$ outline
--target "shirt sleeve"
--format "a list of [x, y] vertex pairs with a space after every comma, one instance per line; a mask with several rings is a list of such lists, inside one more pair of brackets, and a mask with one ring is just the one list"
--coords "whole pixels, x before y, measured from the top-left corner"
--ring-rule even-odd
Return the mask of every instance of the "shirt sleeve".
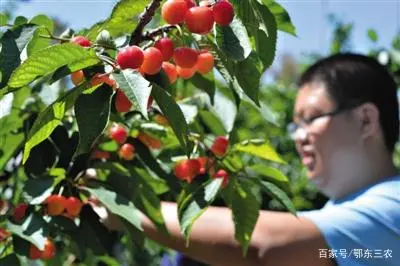
[[331, 205], [319, 210], [299, 212], [298, 215], [310, 220], [318, 227], [325, 239], [329, 247], [327, 256], [333, 256], [339, 265], [386, 265], [390, 266], [400, 265], [400, 213], [399, 209], [400, 205], [398, 197], [394, 197], [378, 195], [368, 195], [357, 200], [337, 205]]

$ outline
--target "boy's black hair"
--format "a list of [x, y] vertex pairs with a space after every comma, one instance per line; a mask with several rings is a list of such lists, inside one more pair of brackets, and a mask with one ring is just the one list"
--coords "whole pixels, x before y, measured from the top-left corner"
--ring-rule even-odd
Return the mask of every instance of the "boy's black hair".
[[397, 85], [393, 78], [386, 68], [374, 59], [363, 55], [348, 53], [343, 53], [328, 57], [317, 62], [308, 68], [299, 79], [298, 86], [301, 87], [306, 84], [311, 83], [321, 83], [325, 85], [329, 94], [335, 102], [338, 109], [345, 108], [358, 104], [368, 102], [373, 103], [379, 111], [379, 117], [381, 126], [384, 136], [386, 146], [390, 152], [394, 152], [394, 148], [399, 136], [399, 107], [397, 95]]

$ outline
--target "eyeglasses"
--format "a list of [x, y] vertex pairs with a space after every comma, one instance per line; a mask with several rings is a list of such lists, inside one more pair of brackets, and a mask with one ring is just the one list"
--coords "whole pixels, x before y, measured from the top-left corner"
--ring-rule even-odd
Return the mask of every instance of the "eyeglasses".
[[361, 104], [355, 104], [357, 105], [352, 105], [348, 107], [342, 108], [329, 112], [324, 113], [308, 118], [307, 119], [303, 118], [298, 122], [293, 122], [288, 125], [287, 129], [289, 136], [293, 139], [295, 139], [296, 135], [297, 132], [299, 128], [303, 128], [304, 129], [311, 126], [311, 125], [316, 123], [318, 121], [324, 119], [322, 118], [332, 117], [342, 113], [346, 111], [348, 111], [360, 105]]

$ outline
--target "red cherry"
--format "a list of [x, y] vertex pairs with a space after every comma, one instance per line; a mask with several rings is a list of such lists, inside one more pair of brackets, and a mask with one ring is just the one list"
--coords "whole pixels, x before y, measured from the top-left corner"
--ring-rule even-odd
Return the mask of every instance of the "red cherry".
[[22, 203], [16, 206], [13, 213], [13, 217], [16, 222], [18, 222], [22, 220], [25, 217], [26, 211], [28, 208], [28, 204]]
[[220, 171], [219, 169], [215, 175], [213, 175], [213, 178], [223, 178], [223, 180], [222, 187], [226, 187], [228, 183], [229, 179], [229, 175], [226, 171], [221, 169]]
[[51, 216], [56, 216], [61, 214], [64, 212], [66, 204], [66, 200], [64, 196], [60, 195], [51, 195], [46, 199], [47, 209], [47, 214]]
[[42, 256], [42, 251], [38, 249], [35, 245], [31, 244], [29, 250], [29, 258], [33, 260], [40, 259]]
[[84, 74], [82, 70], [78, 70], [80, 71], [73, 72], [71, 75], [71, 78], [72, 82], [75, 86], [79, 85], [82, 81], [84, 81], [85, 77], [84, 79]]
[[231, 3], [227, 1], [218, 1], [213, 7], [214, 19], [216, 23], [222, 26], [227, 26], [233, 21], [234, 17], [234, 9]]
[[211, 31], [212, 28], [214, 24], [214, 18], [212, 9], [211, 9], [207, 7], [192, 7], [194, 8], [190, 8], [188, 12], [186, 13], [185, 22], [190, 32], [200, 34], [206, 34]]
[[187, 159], [178, 163], [175, 167], [174, 171], [177, 178], [181, 180], [185, 180], [189, 183], [191, 183], [194, 177], [198, 175], [200, 173], [200, 169], [201, 167], [200, 162], [196, 159]]
[[162, 68], [165, 73], [168, 77], [169, 82], [172, 84], [177, 80], [178, 76], [177, 70], [175, 65], [171, 63], [167, 62], [163, 62]]
[[104, 83], [108, 85], [114, 89], [116, 88], [116, 81], [110, 78], [109, 75], [105, 74], [96, 73], [92, 78], [90, 83], [92, 87], [93, 87], [99, 84]]
[[121, 68], [121, 69], [125, 69], [129, 68], [131, 69], [135, 69], [139, 68], [142, 64], [144, 60], [144, 53], [140, 47], [136, 46], [130, 46], [125, 48], [120, 51], [119, 52], [116, 57], [116, 61]]
[[189, 9], [196, 6], [196, 3], [192, 0], [185, 0], [187, 4], [188, 8]]
[[121, 158], [128, 161], [133, 160], [133, 159], [135, 156], [135, 150], [134, 146], [128, 143], [124, 143], [126, 144], [123, 144], [118, 152], [118, 153], [120, 157]]
[[83, 204], [82, 203], [78, 198], [74, 197], [68, 197], [70, 198], [66, 199], [66, 210], [67, 214], [73, 217], [74, 217], [78, 216], [81, 210]]
[[118, 89], [117, 92], [115, 101], [115, 105], [117, 112], [127, 112], [131, 109], [132, 105], [131, 101], [128, 98], [124, 93], [122, 90]]
[[225, 137], [221, 136], [217, 136], [219, 137], [216, 137], [212, 146], [210, 149], [216, 156], [221, 156], [225, 155], [226, 152], [229, 144], [229, 140]]
[[97, 150], [93, 152], [92, 157], [94, 159], [106, 159], [106, 160], [110, 158], [110, 153], [105, 151]]
[[114, 140], [118, 143], [121, 144], [125, 142], [127, 138], [128, 134], [126, 129], [121, 125], [117, 124], [117, 125], [112, 126], [109, 132], [109, 134], [110, 138]]
[[162, 18], [168, 23], [171, 24], [178, 24], [183, 22], [185, 18], [185, 15], [189, 8], [188, 5], [187, 1], [183, 0], [169, 0], [163, 4], [161, 11]]
[[177, 68], [177, 72], [180, 78], [181, 77], [183, 79], [190, 79], [196, 72], [196, 67], [188, 68], [182, 68], [178, 66]]
[[3, 228], [0, 228], [0, 242], [1, 242], [7, 239], [11, 234]]
[[53, 258], [55, 256], [56, 252], [56, 248], [54, 244], [51, 240], [47, 239], [45, 243], [44, 249], [41, 255], [41, 259], [45, 260], [49, 260]]
[[90, 47], [91, 45], [91, 43], [86, 37], [82, 36], [76, 36], [71, 39], [71, 42], [79, 45], [83, 47]]
[[201, 73], [202, 74], [206, 74], [213, 70], [214, 64], [214, 57], [210, 52], [206, 51], [207, 52], [203, 52], [198, 55], [198, 59], [195, 67], [196, 67], [197, 72]]
[[149, 135], [143, 132], [141, 132], [137, 137], [140, 141], [148, 147], [154, 149], [160, 149], [162, 145], [161, 141], [157, 139], [156, 139]]
[[174, 45], [173, 41], [169, 38], [165, 37], [166, 38], [162, 38], [157, 41], [154, 46], [162, 53], [164, 62], [165, 61], [169, 61], [172, 58], [174, 50]]
[[145, 73], [146, 74], [153, 75], [157, 73], [161, 70], [163, 61], [163, 54], [158, 49], [154, 47], [149, 47], [151, 48], [147, 48], [144, 52], [144, 61], [141, 67], [141, 71]]
[[198, 52], [195, 50], [188, 47], [179, 47], [174, 50], [173, 59], [176, 65], [183, 68], [190, 68], [194, 67], [197, 62], [198, 56]]

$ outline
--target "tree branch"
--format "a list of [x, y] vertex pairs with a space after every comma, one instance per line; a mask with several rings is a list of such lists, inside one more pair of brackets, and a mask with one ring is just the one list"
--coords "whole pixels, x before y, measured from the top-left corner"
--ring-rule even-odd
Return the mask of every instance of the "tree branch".
[[132, 31], [131, 38], [129, 44], [130, 45], [135, 45], [139, 44], [142, 40], [143, 36], [143, 30], [146, 25], [150, 22], [155, 13], [155, 12], [159, 7], [162, 0], [152, 0], [152, 1], [139, 16], [139, 22], [137, 26], [133, 32]]
[[178, 27], [175, 25], [167, 25], [160, 27], [146, 32], [146, 33], [143, 34], [142, 39], [143, 40], [153, 40], [154, 38], [155, 37], [162, 34], [162, 33], [167, 32], [173, 29], [175, 29]]

